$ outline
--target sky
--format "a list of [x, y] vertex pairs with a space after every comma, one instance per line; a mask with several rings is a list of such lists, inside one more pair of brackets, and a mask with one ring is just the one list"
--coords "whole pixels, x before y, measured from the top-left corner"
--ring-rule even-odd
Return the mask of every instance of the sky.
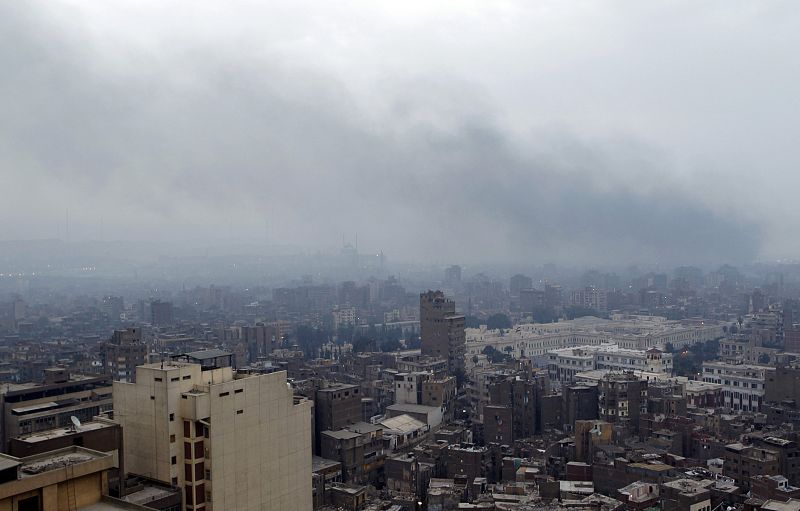
[[148, 1], [7, 1], [0, 1], [0, 177], [0, 240], [39, 239], [227, 242], [235, 239], [330, 250], [358, 237], [360, 250], [386, 252], [393, 260], [452, 263], [489, 262], [642, 263], [736, 263], [800, 256], [797, 149], [800, 133], [800, 5], [794, 2], [681, 1], [657, 2], [470, 1]]

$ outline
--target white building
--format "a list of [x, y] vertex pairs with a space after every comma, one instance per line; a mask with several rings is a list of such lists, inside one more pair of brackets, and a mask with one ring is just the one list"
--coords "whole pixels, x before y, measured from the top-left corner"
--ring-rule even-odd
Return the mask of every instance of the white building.
[[312, 508], [311, 467], [311, 403], [304, 399], [296, 399], [287, 384], [285, 372], [235, 378], [230, 367], [204, 370], [197, 364], [171, 362], [141, 366], [136, 369], [136, 383], [113, 382], [115, 419], [123, 426], [125, 470], [184, 488], [184, 510], [212, 509], [216, 511], [233, 510], [308, 510]]
[[356, 326], [357, 322], [357, 318], [356, 309], [353, 307], [347, 307], [343, 308], [337, 308], [332, 311], [332, 317], [334, 330], [349, 325], [352, 326]]
[[475, 329], [466, 329], [467, 358], [480, 354], [489, 345], [503, 353], [508, 353], [517, 358], [524, 356], [531, 358], [545, 356], [550, 350], [581, 346], [598, 346], [604, 344], [615, 344], [623, 349], [646, 350], [654, 347], [663, 348], [668, 343], [677, 348], [720, 338], [724, 336], [721, 323], [703, 320], [692, 320], [674, 321], [655, 316], [623, 315], [619, 314], [609, 319], [586, 317], [555, 323], [540, 323], [520, 324], [509, 330], [487, 330], [485, 326]]
[[703, 362], [702, 376], [704, 382], [722, 384], [722, 405], [733, 410], [750, 411], [759, 411], [764, 398], [764, 386], [768, 373], [776, 371], [774, 367], [746, 364], [715, 361]]
[[672, 373], [672, 354], [665, 353], [655, 348], [647, 350], [638, 350], [621, 348], [615, 344], [604, 344], [597, 346], [584, 346], [552, 350], [548, 352], [548, 367], [549, 375], [552, 381], [571, 382], [575, 380], [576, 374], [594, 370], [624, 371], [633, 371], [669, 377]]

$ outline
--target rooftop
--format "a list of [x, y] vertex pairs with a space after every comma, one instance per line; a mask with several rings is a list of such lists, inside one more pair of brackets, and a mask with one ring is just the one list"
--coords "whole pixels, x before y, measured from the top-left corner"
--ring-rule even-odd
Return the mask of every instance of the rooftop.
[[393, 431], [398, 431], [402, 433], [406, 433], [420, 430], [425, 428], [427, 425], [406, 414], [403, 414], [396, 417], [383, 420], [381, 423], [385, 429]]
[[783, 502], [776, 500], [768, 500], [762, 505], [761, 509], [764, 511], [800, 511], [800, 500], [790, 498], [787, 502]]
[[40, 442], [69, 435], [78, 433], [82, 433], [116, 426], [116, 424], [103, 421], [89, 421], [91, 422], [82, 423], [79, 428], [59, 428], [38, 432], [25, 436], [20, 436], [16, 439], [31, 443]]

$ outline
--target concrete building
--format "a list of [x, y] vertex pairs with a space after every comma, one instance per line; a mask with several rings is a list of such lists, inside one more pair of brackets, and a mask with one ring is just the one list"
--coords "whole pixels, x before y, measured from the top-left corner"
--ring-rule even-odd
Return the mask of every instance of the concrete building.
[[350, 326], [355, 326], [357, 323], [357, 313], [355, 307], [345, 307], [334, 309], [331, 314], [334, 331], [337, 330], [341, 327]]
[[629, 434], [638, 432], [640, 415], [647, 412], [647, 382], [640, 379], [631, 373], [609, 373], [598, 384], [599, 419], [622, 427], [624, 432]]
[[668, 320], [662, 317], [614, 314], [611, 319], [585, 317], [554, 323], [540, 323], [520, 324], [509, 330], [489, 330], [485, 327], [466, 329], [467, 356], [481, 355], [486, 346], [490, 346], [503, 353], [509, 353], [516, 358], [527, 357], [531, 358], [545, 356], [550, 350], [582, 346], [598, 346], [604, 344], [614, 344], [624, 349], [647, 350], [654, 347], [662, 348], [668, 343], [677, 348], [720, 338], [724, 335], [722, 323], [706, 320], [699, 322], [689, 320], [677, 321]]
[[148, 352], [147, 345], [141, 340], [141, 330], [137, 328], [129, 328], [124, 330], [115, 330], [110, 341], [104, 344], [102, 353], [105, 372], [111, 376], [113, 380], [131, 382], [135, 381], [135, 367], [146, 364]]
[[198, 510], [213, 507], [214, 511], [248, 509], [283, 510], [312, 510], [311, 439], [311, 401], [294, 397], [284, 372], [236, 377], [231, 367], [202, 369], [200, 364], [173, 362], [137, 367], [136, 383], [114, 382], [114, 404], [115, 418], [123, 428], [125, 462], [128, 471], [181, 487], [184, 491], [184, 510]]
[[337, 431], [347, 426], [361, 421], [362, 415], [361, 393], [358, 385], [336, 384], [319, 390], [315, 391], [314, 410], [314, 417], [316, 445], [315, 452], [320, 454], [321, 432], [326, 431]]
[[738, 411], [752, 412], [759, 411], [764, 401], [766, 379], [775, 373], [775, 367], [737, 363], [731, 363], [716, 361], [708, 361], [703, 363], [702, 374], [704, 382], [721, 384], [722, 406]]
[[463, 315], [456, 314], [454, 301], [447, 299], [442, 291], [429, 291], [420, 295], [420, 337], [422, 354], [447, 360], [447, 366], [451, 375], [463, 374], [465, 366], [465, 319]]
[[725, 446], [723, 470], [723, 475], [733, 479], [745, 492], [749, 491], [752, 482], [751, 477], [757, 475], [780, 475], [780, 463], [778, 455], [774, 452], [767, 449], [744, 445], [740, 443], [734, 443]]
[[241, 338], [247, 349], [248, 363], [254, 363], [261, 357], [267, 356], [280, 346], [282, 335], [280, 323], [274, 322], [269, 324], [261, 323], [241, 327]]
[[[108, 493], [108, 471], [114, 467], [116, 461], [114, 453], [104, 453], [80, 447], [71, 446], [67, 448], [18, 459], [7, 455], [0, 455], [0, 509], [11, 511], [70, 511], [83, 509], [99, 504]], [[124, 509], [109, 505], [101, 509]]]
[[572, 292], [570, 302], [571, 305], [595, 310], [600, 312], [604, 312], [608, 310], [608, 292], [603, 289], [599, 289], [592, 287], [586, 287], [586, 288]]
[[0, 406], [2, 410], [2, 450], [7, 453], [9, 440], [12, 438], [61, 427], [68, 427], [72, 425], [71, 417], [75, 417], [84, 422], [88, 422], [94, 417], [113, 408], [111, 378], [107, 376], [96, 377], [70, 374], [68, 370], [63, 368], [49, 368], [44, 371], [45, 379], [43, 383], [11, 384], [0, 386]]
[[697, 480], [685, 478], [681, 478], [662, 483], [662, 509], [666, 511], [711, 511], [711, 488], [714, 483], [712, 480]]
[[174, 323], [174, 312], [173, 303], [159, 300], [155, 300], [150, 303], [150, 316], [151, 324], [155, 326], [167, 326]]

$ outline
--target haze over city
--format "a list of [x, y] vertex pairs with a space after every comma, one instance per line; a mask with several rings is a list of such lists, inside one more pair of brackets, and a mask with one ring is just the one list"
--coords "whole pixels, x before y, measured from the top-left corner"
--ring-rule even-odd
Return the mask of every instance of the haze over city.
[[800, 246], [793, 234], [800, 223], [794, 197], [800, 174], [795, 171], [800, 106], [793, 86], [798, 80], [798, 11], [792, 3], [710, 2], [629, 3], [499, 2], [192, 2], [38, 2], [4, 2], [0, 8], [0, 84], [0, 144], [2, 240], [141, 241], [215, 246], [230, 243], [298, 247], [298, 251], [334, 251], [357, 236], [364, 251], [389, 254], [394, 262], [603, 263], [703, 264], [797, 258]]

